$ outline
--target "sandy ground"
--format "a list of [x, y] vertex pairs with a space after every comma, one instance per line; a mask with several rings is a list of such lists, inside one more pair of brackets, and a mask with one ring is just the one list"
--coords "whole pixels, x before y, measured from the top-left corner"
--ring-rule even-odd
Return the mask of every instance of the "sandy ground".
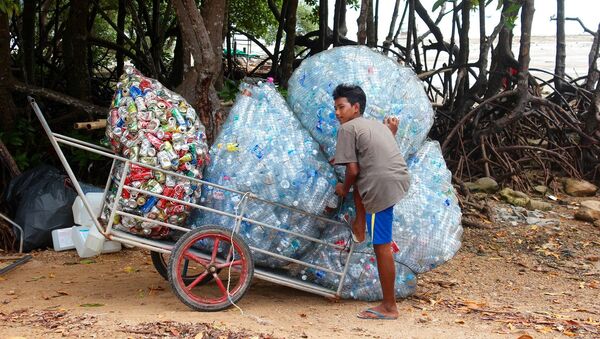
[[455, 258], [433, 271], [419, 276], [417, 295], [398, 301], [401, 316], [397, 321], [359, 320], [354, 315], [370, 303], [344, 300], [335, 302], [319, 296], [256, 280], [239, 304], [244, 313], [235, 308], [215, 313], [192, 312], [180, 302], [171, 291], [168, 283], [157, 274], [145, 250], [132, 249], [87, 260], [80, 259], [74, 251], [61, 252], [45, 251], [36, 252], [32, 261], [0, 277], [0, 337], [52, 338], [67, 337], [133, 338], [166, 337], [219, 338], [235, 337], [298, 338], [337, 338], [360, 337], [386, 338], [521, 338], [600, 337], [600, 229], [590, 224], [573, 220], [572, 215], [577, 206], [577, 199], [571, 198], [566, 205], [558, 205], [546, 217], [560, 219], [560, 226], [518, 225], [490, 221], [485, 229], [465, 228], [463, 246]]

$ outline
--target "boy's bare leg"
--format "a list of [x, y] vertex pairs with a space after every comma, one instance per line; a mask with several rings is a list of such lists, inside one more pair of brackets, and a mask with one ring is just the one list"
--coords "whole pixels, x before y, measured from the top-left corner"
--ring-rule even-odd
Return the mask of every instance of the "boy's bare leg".
[[394, 136], [396, 135], [398, 128], [399, 122], [398, 118], [394, 117], [385, 117], [383, 122], [390, 130]]
[[356, 217], [353, 223], [352, 227], [352, 231], [356, 238], [358, 242], [364, 241], [366, 236], [366, 211], [364, 206], [362, 202], [362, 199], [357, 188], [354, 186], [353, 194], [356, 210]]
[[[395, 294], [395, 266], [390, 243], [384, 244], [374, 245], [375, 255], [376, 253], [378, 271], [383, 294], [383, 300], [379, 305], [370, 309], [388, 317], [397, 318], [399, 314], [396, 303]], [[375, 314], [369, 312], [363, 311], [360, 316], [367, 317], [376, 318]]]

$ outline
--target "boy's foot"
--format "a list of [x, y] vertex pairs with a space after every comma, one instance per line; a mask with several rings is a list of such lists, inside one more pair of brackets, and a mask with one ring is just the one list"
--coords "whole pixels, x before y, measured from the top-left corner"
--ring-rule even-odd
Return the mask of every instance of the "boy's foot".
[[396, 134], [398, 129], [399, 121], [397, 117], [385, 117], [383, 122], [390, 130], [395, 137]]
[[388, 310], [381, 305], [371, 308], [369, 308], [357, 314], [357, 317], [361, 319], [380, 320], [396, 320], [399, 315], [397, 309], [393, 310]]
[[357, 243], [361, 243], [365, 240], [366, 236], [366, 230], [364, 226], [365, 225], [365, 221], [360, 222], [358, 219], [355, 219], [352, 225], [352, 235], [353, 241]]

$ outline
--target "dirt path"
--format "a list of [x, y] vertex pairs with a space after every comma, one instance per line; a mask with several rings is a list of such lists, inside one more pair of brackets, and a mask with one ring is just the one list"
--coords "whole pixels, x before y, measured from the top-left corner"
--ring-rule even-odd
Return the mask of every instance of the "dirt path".
[[356, 301], [333, 302], [318, 296], [256, 280], [239, 305], [243, 311], [233, 308], [223, 312], [201, 313], [190, 311], [173, 295], [168, 284], [155, 272], [147, 252], [140, 250], [128, 250], [83, 261], [72, 251], [58, 253], [51, 251], [36, 252], [32, 261], [0, 278], [0, 337], [53, 338], [63, 337], [138, 338], [154, 337], [229, 338], [273, 337], [280, 338], [338, 338], [359, 337], [392, 338], [521, 338], [600, 337], [600, 230], [589, 224], [570, 219], [576, 204], [556, 205], [553, 216], [561, 220], [560, 226], [551, 226], [490, 224], [490, 229], [465, 229], [463, 248], [453, 260], [433, 271], [419, 276], [418, 291], [414, 297], [397, 301], [402, 315], [398, 321], [359, 320], [354, 315], [370, 304]]

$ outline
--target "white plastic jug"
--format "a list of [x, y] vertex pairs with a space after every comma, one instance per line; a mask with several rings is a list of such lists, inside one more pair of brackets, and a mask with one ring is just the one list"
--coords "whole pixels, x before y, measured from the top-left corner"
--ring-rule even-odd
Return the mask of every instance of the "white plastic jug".
[[[75, 224], [90, 227], [94, 225], [94, 221], [95, 217], [90, 216], [85, 207], [81, 198], [77, 196], [72, 206], [72, 210]], [[93, 193], [91, 192], [85, 194], [86, 198], [90, 204], [95, 215], [95, 216], [99, 216], [102, 206], [102, 202], [103, 192], [97, 192]]]
[[114, 241], [107, 240], [97, 229], [95, 226], [90, 227], [84, 226], [74, 226], [72, 229], [72, 234], [73, 242], [78, 254], [81, 258], [87, 258], [95, 256], [101, 253], [111, 253], [121, 251], [121, 243]]

